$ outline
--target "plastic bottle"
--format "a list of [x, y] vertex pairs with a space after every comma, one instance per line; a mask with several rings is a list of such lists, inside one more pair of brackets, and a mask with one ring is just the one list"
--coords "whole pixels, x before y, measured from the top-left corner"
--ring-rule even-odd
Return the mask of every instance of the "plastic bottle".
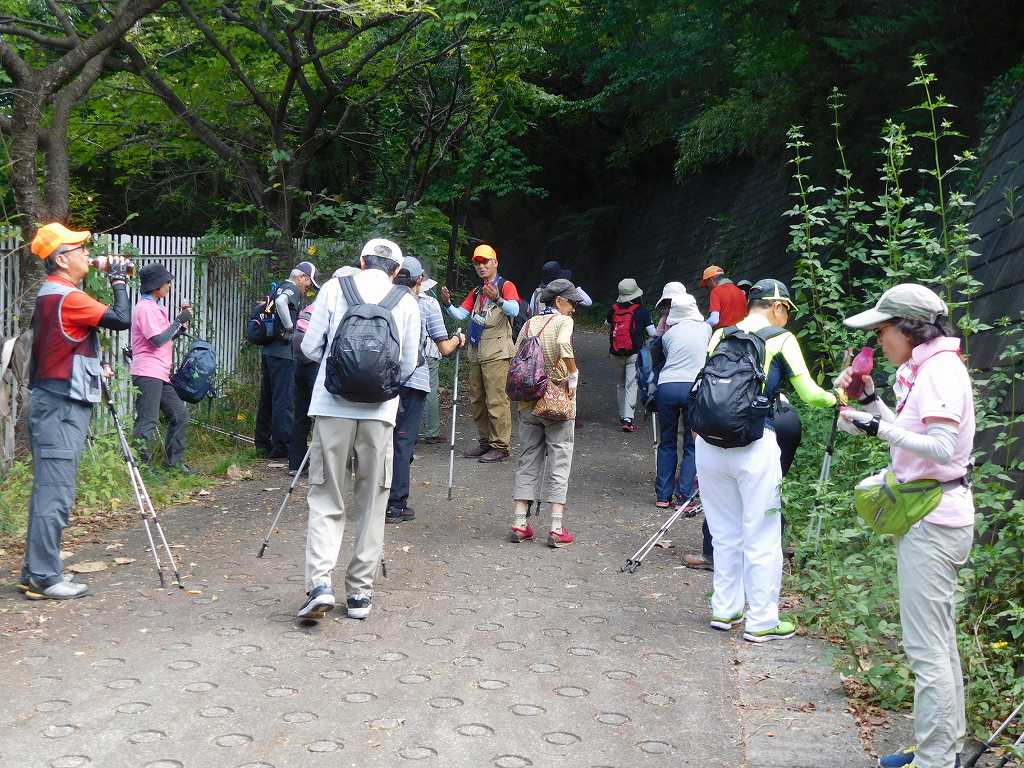
[[846, 390], [848, 397], [852, 400], [860, 400], [864, 395], [864, 384], [861, 377], [872, 373], [874, 361], [874, 348], [865, 346], [854, 358], [852, 364], [852, 379]]

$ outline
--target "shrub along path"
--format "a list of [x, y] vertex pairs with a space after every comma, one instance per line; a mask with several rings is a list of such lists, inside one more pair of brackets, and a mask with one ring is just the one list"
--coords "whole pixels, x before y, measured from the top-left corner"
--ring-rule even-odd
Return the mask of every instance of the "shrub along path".
[[[298, 489], [264, 561], [253, 556], [289, 480], [283, 469], [267, 468], [259, 479], [214, 487], [202, 503], [167, 510], [164, 520], [192, 594], [157, 586], [139, 529], [116, 531], [74, 557], [75, 562], [103, 560], [109, 569], [82, 577], [95, 589], [92, 597], [65, 604], [27, 602], [9, 586], [0, 595], [0, 647], [6, 696], [0, 706], [0, 765], [30, 767], [177, 768], [323, 766], [682, 766], [862, 766], [868, 764], [836, 676], [823, 659], [823, 643], [804, 637], [757, 647], [708, 628], [706, 621], [710, 574], [682, 569], [677, 555], [699, 545], [700, 520], [681, 521], [669, 534], [675, 548], [655, 550], [634, 576], [618, 572], [623, 561], [660, 523], [653, 505], [653, 458], [649, 429], [628, 436], [618, 431], [604, 335], [578, 332], [576, 340], [583, 382], [567, 524], [579, 539], [571, 549], [551, 550], [540, 541], [515, 546], [507, 541], [513, 461], [492, 467], [457, 459], [455, 502], [446, 502], [447, 447], [421, 447], [414, 465], [415, 522], [387, 528], [388, 578], [379, 580], [372, 616], [362, 623], [337, 614], [308, 627], [292, 619], [303, 598], [304, 494]], [[476, 438], [468, 417], [459, 423], [461, 437]], [[136, 558], [116, 566], [113, 557]]]

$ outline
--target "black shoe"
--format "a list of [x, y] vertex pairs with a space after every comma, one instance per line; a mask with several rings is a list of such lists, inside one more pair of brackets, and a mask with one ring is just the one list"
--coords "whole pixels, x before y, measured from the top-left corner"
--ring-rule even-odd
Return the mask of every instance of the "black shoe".
[[334, 591], [330, 586], [321, 584], [317, 586], [307, 594], [307, 600], [297, 613], [297, 618], [319, 620], [336, 606]]
[[402, 514], [402, 510], [394, 508], [387, 508], [385, 516], [385, 524], [397, 524], [403, 522], [404, 518]]
[[404, 509], [400, 510], [401, 518], [404, 521], [410, 521], [415, 520], [416, 516], [413, 508], [407, 506]]
[[347, 598], [347, 614], [349, 618], [358, 619], [362, 620], [367, 618], [370, 612], [372, 605], [372, 596], [367, 594], [362, 594], [358, 595], [349, 595]]
[[182, 475], [188, 476], [192, 476], [197, 473], [182, 461], [181, 463], [173, 465], [163, 465], [169, 471], [174, 471]]

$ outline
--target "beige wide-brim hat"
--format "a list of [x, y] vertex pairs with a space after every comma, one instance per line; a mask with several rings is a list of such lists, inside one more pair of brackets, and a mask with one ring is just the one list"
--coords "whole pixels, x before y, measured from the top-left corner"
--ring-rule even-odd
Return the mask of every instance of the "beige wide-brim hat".
[[618, 283], [618, 293], [617, 302], [622, 303], [631, 301], [643, 295], [643, 291], [639, 287], [635, 279], [629, 278], [625, 278]]
[[921, 320], [932, 324], [941, 316], [948, 316], [949, 312], [946, 303], [932, 290], [922, 285], [907, 283], [897, 285], [884, 292], [874, 307], [844, 320], [844, 326], [860, 330], [871, 330], [891, 320], [900, 318]]

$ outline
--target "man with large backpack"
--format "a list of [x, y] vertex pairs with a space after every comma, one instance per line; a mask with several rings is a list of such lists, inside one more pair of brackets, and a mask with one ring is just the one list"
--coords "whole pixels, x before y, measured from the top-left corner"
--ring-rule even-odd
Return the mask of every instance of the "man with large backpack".
[[696, 466], [702, 502], [714, 545], [714, 587], [710, 627], [726, 631], [745, 621], [743, 638], [756, 643], [792, 637], [797, 627], [790, 621], [779, 619], [778, 607], [783, 561], [781, 542], [781, 473], [780, 450], [774, 432], [773, 405], [783, 380], [788, 380], [802, 400], [813, 407], [832, 407], [836, 401], [834, 395], [818, 387], [808, 370], [796, 338], [784, 328], [795, 308], [785, 285], [774, 279], [759, 280], [750, 290], [749, 314], [737, 325], [716, 331], [711, 340], [707, 362], [696, 380], [688, 413], [689, 424], [696, 433]]
[[320, 362], [308, 413], [315, 418], [309, 463], [308, 523], [305, 562], [306, 601], [298, 612], [300, 618], [319, 619], [336, 606], [331, 580], [337, 561], [345, 527], [344, 493], [351, 467], [355, 468], [354, 495], [357, 523], [354, 551], [345, 576], [346, 604], [349, 618], [365, 619], [371, 611], [374, 577], [382, 556], [386, 506], [392, 480], [393, 432], [398, 411], [400, 386], [416, 369], [420, 335], [420, 312], [415, 298], [407, 288], [392, 284], [405, 260], [399, 247], [391, 241], [377, 238], [368, 241], [361, 251], [360, 273], [327, 281], [321, 288], [301, 346], [302, 355]]
[[625, 278], [618, 283], [618, 297], [606, 316], [610, 329], [610, 354], [617, 367], [617, 398], [620, 427], [625, 432], [635, 432], [634, 416], [637, 397], [637, 356], [644, 344], [646, 329], [651, 323], [650, 312], [640, 303], [643, 292], [633, 278]]
[[288, 280], [281, 283], [271, 297], [274, 317], [272, 338], [262, 345], [261, 391], [254, 436], [256, 447], [269, 458], [287, 458], [292, 430], [295, 369], [295, 357], [291, 340], [298, 314], [305, 303], [305, 297], [310, 287], [319, 288], [315, 265], [304, 260], [291, 270]]
[[513, 356], [515, 336], [525, 320], [526, 308], [514, 284], [498, 275], [498, 255], [490, 245], [482, 244], [474, 249], [473, 264], [482, 285], [472, 289], [459, 307], [453, 306], [448, 288], [441, 288], [442, 300], [451, 316], [458, 320], [467, 320], [470, 403], [473, 417], [478, 430], [478, 445], [464, 451], [464, 458], [476, 458], [484, 464], [508, 460], [510, 453], [511, 427], [511, 405], [505, 389], [510, 360]]

